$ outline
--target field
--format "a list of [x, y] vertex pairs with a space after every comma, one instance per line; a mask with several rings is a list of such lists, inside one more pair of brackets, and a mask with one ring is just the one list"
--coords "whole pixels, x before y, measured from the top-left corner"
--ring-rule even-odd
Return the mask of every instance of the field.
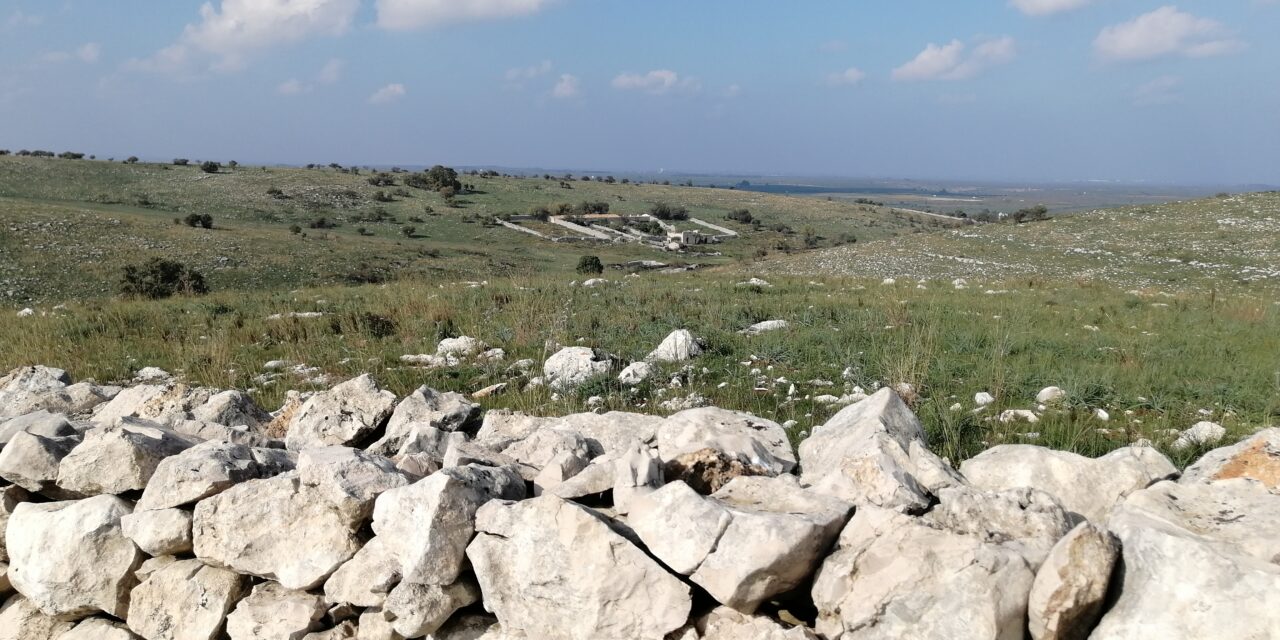
[[[0, 249], [6, 258], [0, 265], [0, 306], [55, 302], [114, 293], [122, 266], [153, 256], [180, 259], [206, 275], [214, 289], [281, 289], [342, 283], [380, 282], [402, 278], [479, 279], [531, 272], [571, 273], [580, 255], [591, 253], [612, 264], [640, 260], [717, 265], [756, 260], [762, 255], [802, 249], [807, 231], [817, 246], [829, 246], [852, 239], [866, 241], [923, 230], [938, 223], [885, 208], [719, 189], [575, 181], [518, 178], [462, 176], [476, 191], [459, 195], [453, 207], [432, 190], [370, 186], [368, 170], [357, 175], [326, 168], [240, 167], [209, 174], [191, 166], [14, 157], [0, 157]], [[744, 237], [712, 247], [717, 256], [688, 256], [636, 245], [592, 242], [553, 243], [487, 222], [496, 215], [528, 213], [532, 207], [605, 201], [615, 213], [646, 213], [655, 202], [687, 207], [691, 215], [740, 230]], [[765, 222], [761, 229], [722, 220], [727, 212], [744, 208]], [[207, 230], [174, 223], [190, 214], [210, 214], [215, 228]], [[320, 218], [339, 225], [335, 228], [310, 228]], [[393, 199], [389, 202], [376, 201], [379, 190]], [[774, 225], [787, 225], [788, 233], [771, 230]], [[390, 195], [399, 188], [408, 196]]]
[[1268, 192], [1113, 209], [1059, 216], [1045, 222], [1018, 225], [1008, 224], [977, 225], [964, 228], [814, 252], [769, 263], [780, 273], [939, 279], [968, 278], [1098, 282], [1125, 288], [1185, 291], [1227, 290], [1272, 295], [1280, 285], [1280, 193]]
[[[938, 450], [955, 461], [1002, 442], [1029, 442], [1095, 455], [1145, 437], [1183, 464], [1199, 452], [1169, 448], [1178, 432], [1203, 419], [1222, 423], [1234, 438], [1276, 423], [1280, 401], [1280, 193], [1260, 193], [1095, 211], [1026, 224], [986, 224], [947, 229], [880, 206], [721, 189], [552, 180], [464, 177], [476, 187], [451, 206], [436, 193], [420, 190], [380, 203], [366, 177], [327, 169], [245, 168], [208, 175], [193, 167], [0, 157], [0, 306], [0, 370], [38, 362], [67, 369], [77, 378], [124, 382], [143, 366], [160, 366], [196, 383], [249, 390], [268, 409], [278, 408], [289, 390], [315, 390], [366, 371], [401, 395], [423, 384], [466, 393], [507, 382], [483, 404], [551, 415], [601, 408], [663, 414], [702, 403], [743, 410], [786, 423], [797, 442], [859, 392], [904, 383]], [[492, 216], [581, 201], [607, 201], [615, 213], [645, 213], [655, 202], [686, 206], [692, 215], [737, 230], [744, 237], [684, 254], [630, 244], [546, 241], [489, 223]], [[151, 302], [114, 296], [121, 267], [149, 256], [177, 258], [207, 274], [213, 294]], [[615, 372], [564, 396], [527, 384], [558, 345], [590, 345], [614, 356]], [[703, 339], [707, 352], [686, 365], [671, 365], [634, 389], [617, 383], [617, 368], [640, 359], [678, 327]], [[470, 335], [506, 352], [502, 361], [428, 369], [407, 364], [401, 357], [433, 353], [440, 338]], [[648, 260], [705, 267], [683, 273], [605, 271], [603, 286], [583, 288], [573, 266], [583, 254], [597, 254], [607, 263]], [[1068, 391], [1068, 402], [1031, 424], [997, 420], [1003, 410], [1035, 408], [1036, 391], [1052, 384]], [[755, 322], [786, 319], [789, 328], [754, 336], [738, 333]], [[765, 221], [760, 230], [723, 218], [740, 207]], [[193, 212], [214, 215], [213, 230], [173, 223]], [[819, 239], [817, 251], [796, 251], [805, 229]], [[975, 408], [974, 393], [994, 394], [992, 407]], [[337, 228], [310, 228], [318, 216], [340, 223]], [[855, 234], [857, 244], [840, 244], [840, 234]], [[740, 284], [760, 276], [770, 285]], [[512, 365], [531, 359], [530, 373]]]
[[[88, 301], [27, 318], [0, 317], [1, 369], [34, 362], [64, 366], [76, 377], [126, 381], [142, 365], [160, 366], [201, 384], [251, 389], [263, 406], [277, 408], [287, 389], [314, 389], [366, 371], [401, 395], [421, 384], [469, 393], [499, 382], [509, 382], [507, 391], [482, 401], [489, 407], [511, 407], [548, 416], [587, 410], [588, 397], [600, 396], [606, 409], [669, 414], [665, 401], [689, 399], [788, 421], [796, 441], [839, 408], [815, 399], [906, 382], [918, 393], [917, 410], [931, 432], [932, 446], [955, 461], [1001, 442], [1033, 442], [1094, 455], [1144, 437], [1166, 448], [1179, 431], [1200, 420], [1218, 420], [1236, 436], [1276, 422], [1280, 406], [1280, 307], [1249, 298], [1190, 294], [1171, 296], [1136, 295], [1100, 285], [975, 282], [961, 290], [946, 282], [891, 285], [849, 279], [779, 279], [767, 287], [739, 286], [733, 277], [703, 274], [645, 274], [591, 289], [570, 285], [568, 277], [515, 278], [480, 286], [403, 282], [390, 285], [315, 289], [290, 293], [216, 293], [207, 297], [156, 302]], [[542, 388], [521, 391], [527, 377], [508, 369], [524, 357], [541, 363], [555, 344], [595, 346], [623, 362], [641, 359], [674, 328], [687, 328], [706, 342], [707, 351], [687, 366], [673, 365], [633, 391], [605, 377], [561, 398]], [[428, 370], [404, 365], [399, 356], [433, 352], [439, 338], [469, 335], [506, 351], [505, 361]], [[1032, 409], [1038, 389], [1057, 384], [1071, 394], [1064, 410], [1047, 412], [1039, 424], [1001, 423], [992, 418], [1004, 409]], [[790, 328], [748, 338], [737, 331], [767, 318], [787, 320]], [[997, 404], [975, 414], [973, 396], [981, 390], [994, 394]], [[295, 312], [321, 312], [318, 318], [270, 318]], [[263, 366], [284, 359], [290, 367], [271, 373]], [[1175, 460], [1189, 461], [1194, 451], [1169, 451]], [[1109, 422], [1098, 419], [1096, 408], [1110, 413]]]

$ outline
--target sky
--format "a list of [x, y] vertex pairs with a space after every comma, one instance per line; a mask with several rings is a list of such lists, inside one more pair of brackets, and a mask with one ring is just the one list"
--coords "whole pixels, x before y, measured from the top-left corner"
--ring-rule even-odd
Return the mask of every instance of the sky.
[[112, 0], [0, 0], [0, 149], [36, 148], [155, 159], [185, 157], [259, 163], [405, 164], [884, 178], [1038, 181], [1116, 180], [1193, 184], [1279, 184], [1280, 168], [1280, 0], [855, 0]]

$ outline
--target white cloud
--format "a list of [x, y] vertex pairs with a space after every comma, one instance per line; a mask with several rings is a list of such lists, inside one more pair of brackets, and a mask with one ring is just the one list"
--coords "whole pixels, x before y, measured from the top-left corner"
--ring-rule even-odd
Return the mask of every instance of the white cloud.
[[1009, 4], [1025, 14], [1037, 16], [1054, 14], [1078, 9], [1091, 4], [1094, 0], [1010, 0]]
[[654, 94], [663, 94], [676, 89], [688, 91], [699, 91], [702, 87], [701, 82], [696, 78], [691, 77], [681, 78], [677, 72], [665, 69], [650, 71], [644, 74], [628, 73], [623, 73], [615, 77], [611, 83], [614, 88], [620, 90], [636, 90]]
[[340, 80], [345, 69], [345, 61], [336, 58], [328, 61], [320, 71], [317, 76], [317, 82], [324, 84], [335, 84]]
[[842, 71], [829, 74], [826, 81], [829, 86], [854, 86], [860, 83], [866, 78], [866, 73], [854, 66]]
[[505, 76], [508, 81], [515, 82], [523, 80], [530, 80], [551, 72], [553, 68], [551, 61], [545, 60], [539, 63], [526, 67], [508, 69]]
[[219, 6], [207, 1], [200, 9], [200, 23], [187, 25], [177, 42], [146, 59], [133, 61], [129, 66], [136, 69], [166, 72], [182, 71], [206, 57], [214, 58], [213, 69], [223, 71], [234, 71], [243, 67], [251, 55], [269, 47], [297, 42], [316, 35], [340, 35], [348, 30], [362, 0], [221, 0]]
[[1001, 38], [983, 40], [971, 49], [958, 39], [944, 45], [930, 44], [912, 60], [893, 70], [892, 77], [900, 81], [938, 80], [961, 80], [971, 78], [991, 67], [1008, 63], [1016, 57], [1017, 50], [1015, 38], [1007, 36]]
[[1160, 77], [1139, 86], [1133, 91], [1133, 101], [1136, 106], [1152, 106], [1175, 103], [1181, 100], [1180, 88], [1183, 80], [1179, 77], [1169, 75]]
[[376, 0], [377, 22], [380, 27], [391, 30], [407, 30], [434, 27], [462, 22], [501, 19], [531, 15], [552, 4], [556, 0]]
[[369, 103], [374, 104], [386, 104], [395, 101], [405, 95], [406, 89], [403, 84], [393, 83], [383, 87], [370, 96]]
[[303, 83], [297, 79], [293, 78], [286, 81], [277, 86], [277, 93], [284, 95], [296, 95], [308, 92], [312, 89], [310, 86]]
[[96, 63], [99, 59], [101, 54], [101, 47], [99, 44], [90, 42], [83, 45], [72, 51], [57, 51], [45, 53], [39, 57], [39, 61], [50, 63], [57, 63], [75, 60], [88, 64]]
[[1204, 57], [1226, 54], [1239, 50], [1244, 45], [1220, 22], [1179, 11], [1175, 6], [1164, 6], [1128, 22], [1104, 28], [1094, 41], [1095, 52], [1104, 59], [1118, 61], [1144, 60], [1169, 56]]
[[24, 27], [31, 27], [38, 26], [43, 23], [43, 16], [27, 14], [20, 9], [14, 11], [4, 22], [5, 29], [16, 29]]
[[847, 44], [844, 40], [836, 39], [822, 43], [819, 47], [819, 50], [824, 53], [837, 53], [845, 51], [847, 48]]
[[579, 97], [581, 94], [580, 80], [575, 76], [570, 74], [562, 74], [552, 90], [552, 96], [561, 99], [567, 99]]

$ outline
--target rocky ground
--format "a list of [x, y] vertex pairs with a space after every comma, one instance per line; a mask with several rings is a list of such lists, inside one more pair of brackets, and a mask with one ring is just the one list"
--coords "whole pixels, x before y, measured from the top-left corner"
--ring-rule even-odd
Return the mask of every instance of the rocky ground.
[[[1, 576], [0, 640], [17, 639], [545, 639], [852, 639], [1270, 638], [1280, 626], [1280, 429], [1265, 429], [1236, 444], [1213, 450], [1182, 471], [1142, 441], [1095, 459], [1031, 445], [999, 445], [955, 467], [929, 450], [921, 423], [894, 389], [885, 388], [840, 410], [793, 450], [784, 427], [766, 418], [707, 406], [662, 417], [615, 412], [541, 418], [504, 410], [483, 411], [469, 397], [423, 387], [402, 398], [362, 375], [265, 412], [243, 392], [193, 386], [151, 369], [125, 387], [73, 381], [61, 370], [36, 365], [0, 377]], [[568, 348], [547, 360], [542, 383], [564, 390], [593, 373], [594, 355]], [[677, 332], [655, 350], [655, 358], [684, 356], [697, 345]]]

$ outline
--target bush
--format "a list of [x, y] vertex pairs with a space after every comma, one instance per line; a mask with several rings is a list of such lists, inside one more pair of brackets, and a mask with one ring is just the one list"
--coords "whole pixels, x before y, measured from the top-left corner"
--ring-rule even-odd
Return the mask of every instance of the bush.
[[383, 191], [376, 191], [373, 197], [374, 201], [379, 202], [392, 202], [395, 200], [393, 198]]
[[209, 214], [201, 214], [199, 217], [199, 225], [205, 229], [213, 229], [213, 217]]
[[296, 224], [290, 226], [290, 232], [295, 235], [302, 233], [302, 227]]
[[331, 221], [330, 221], [323, 217], [318, 217], [309, 223], [309, 227], [312, 229], [330, 229], [335, 228], [339, 225]]
[[726, 219], [743, 223], [744, 224], [751, 224], [754, 219], [749, 210], [745, 209], [737, 209], [726, 215]]
[[283, 200], [289, 197], [280, 189], [276, 187], [270, 187], [266, 192], [267, 195], [275, 199]]
[[1015, 223], [1023, 223], [1023, 222], [1044, 220], [1048, 218], [1048, 209], [1043, 205], [1037, 205], [1037, 206], [1021, 209], [1015, 212], [1011, 217]]
[[406, 226], [401, 229], [402, 234], [406, 237], [410, 238], [414, 237], [416, 232], [416, 228], [412, 226]]
[[216, 173], [220, 170], [221, 166], [219, 163], [212, 161], [206, 161], [200, 164], [200, 168], [203, 172], [208, 173]]
[[172, 164], [176, 166], [186, 166], [189, 164], [189, 160], [185, 158], [175, 158]]
[[201, 215], [193, 213], [187, 215], [184, 219], [185, 224], [190, 227], [195, 227], [201, 225]]
[[580, 258], [576, 268], [577, 273], [585, 275], [597, 275], [603, 273], [604, 267], [599, 257], [592, 255], [585, 255]]
[[141, 266], [129, 265], [124, 267], [120, 288], [122, 295], [129, 297], [138, 297], [154, 299], [166, 298], [176, 295], [201, 295], [210, 292], [201, 274], [181, 263], [160, 258], [152, 258]]
[[688, 210], [682, 206], [672, 205], [665, 203], [657, 203], [651, 207], [650, 214], [656, 218], [663, 220], [685, 220], [689, 218]]
[[577, 212], [582, 215], [588, 215], [592, 214], [603, 215], [609, 213], [610, 207], [609, 202], [599, 201], [597, 202], [585, 201], [578, 206]]
[[135, 164], [139, 162], [139, 158], [135, 156], [129, 156], [124, 162], [127, 164]]

